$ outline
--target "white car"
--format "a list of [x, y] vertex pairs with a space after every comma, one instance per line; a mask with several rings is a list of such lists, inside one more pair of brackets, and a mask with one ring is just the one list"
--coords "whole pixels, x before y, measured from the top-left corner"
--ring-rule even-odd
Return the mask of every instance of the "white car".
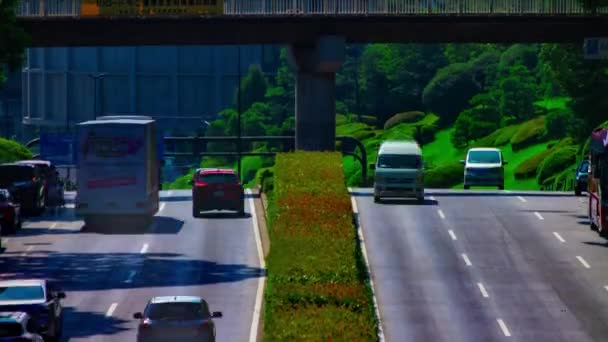
[[500, 190], [504, 189], [504, 165], [508, 164], [503, 158], [501, 150], [494, 148], [472, 148], [468, 150], [466, 160], [459, 161], [465, 165], [464, 174], [464, 189], [468, 189], [472, 186], [497, 186]]
[[424, 202], [424, 172], [421, 149], [417, 143], [413, 141], [389, 141], [383, 143], [380, 147], [376, 163], [371, 165], [372, 169], [375, 169], [374, 190], [374, 201], [378, 202], [384, 197], [414, 197], [420, 202]]

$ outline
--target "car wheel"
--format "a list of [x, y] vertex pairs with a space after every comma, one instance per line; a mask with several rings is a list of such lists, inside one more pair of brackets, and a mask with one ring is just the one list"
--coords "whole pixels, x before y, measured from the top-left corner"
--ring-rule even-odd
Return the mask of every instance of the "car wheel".
[[198, 218], [201, 217], [200, 210], [200, 209], [197, 205], [193, 203], [192, 214], [192, 215], [194, 218]]
[[418, 203], [422, 204], [422, 202], [423, 204], [425, 200], [424, 196], [418, 196], [416, 199]]
[[378, 196], [374, 196], [374, 201], [375, 203], [379, 203], [381, 202], [381, 198]]
[[581, 192], [582, 193], [580, 188], [577, 184], [577, 186], [575, 186], [575, 195], [577, 196], [581, 196]]
[[245, 204], [246, 203], [242, 202], [241, 203], [238, 210], [238, 215], [241, 216], [245, 216]]

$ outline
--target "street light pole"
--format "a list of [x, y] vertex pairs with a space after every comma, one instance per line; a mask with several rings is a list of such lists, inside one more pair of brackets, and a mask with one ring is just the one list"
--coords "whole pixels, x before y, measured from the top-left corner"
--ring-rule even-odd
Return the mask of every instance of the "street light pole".
[[[107, 73], [96, 73], [98, 74], [88, 75], [88, 76], [93, 79], [94, 83], [94, 119], [97, 119], [98, 113], [97, 97], [98, 89], [97, 84], [97, 80], [98, 80], [102, 81], [103, 77], [107, 75]], [[102, 91], [104, 89], [100, 87]]]
[[238, 79], [237, 86], [238, 84], [237, 91], [237, 148], [238, 162], [237, 171], [240, 179], [242, 180], [241, 169], [242, 166], [241, 161], [242, 144], [241, 137], [241, 52], [240, 45], [238, 45], [237, 52], [237, 69]]

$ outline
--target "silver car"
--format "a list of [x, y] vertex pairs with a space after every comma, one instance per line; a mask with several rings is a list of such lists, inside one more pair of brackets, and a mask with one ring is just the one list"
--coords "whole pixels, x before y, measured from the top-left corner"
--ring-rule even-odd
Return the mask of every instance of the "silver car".
[[200, 297], [192, 296], [164, 296], [162, 297], [154, 297], [148, 302], [143, 313], [139, 312], [134, 314], [133, 317], [139, 320], [137, 335], [137, 342], [166, 341], [178, 342], [195, 341], [215, 342], [216, 332], [213, 318], [222, 318], [222, 312], [210, 312], [206, 301]]

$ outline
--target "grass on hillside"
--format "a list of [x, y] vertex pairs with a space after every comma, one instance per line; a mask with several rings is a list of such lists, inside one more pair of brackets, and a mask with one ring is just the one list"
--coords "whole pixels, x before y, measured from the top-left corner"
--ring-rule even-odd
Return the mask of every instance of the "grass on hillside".
[[547, 98], [543, 100], [535, 102], [534, 104], [539, 107], [543, 108], [547, 110], [558, 109], [567, 109], [567, 107], [572, 98], [568, 97], [553, 97], [551, 98]]
[[265, 299], [264, 341], [375, 341], [377, 328], [365, 266], [352, 221], [352, 208], [342, 169], [342, 159], [340, 153], [321, 153], [300, 152], [277, 155], [275, 167], [274, 186], [269, 205], [269, 230], [272, 247], [267, 261], [268, 281]]

